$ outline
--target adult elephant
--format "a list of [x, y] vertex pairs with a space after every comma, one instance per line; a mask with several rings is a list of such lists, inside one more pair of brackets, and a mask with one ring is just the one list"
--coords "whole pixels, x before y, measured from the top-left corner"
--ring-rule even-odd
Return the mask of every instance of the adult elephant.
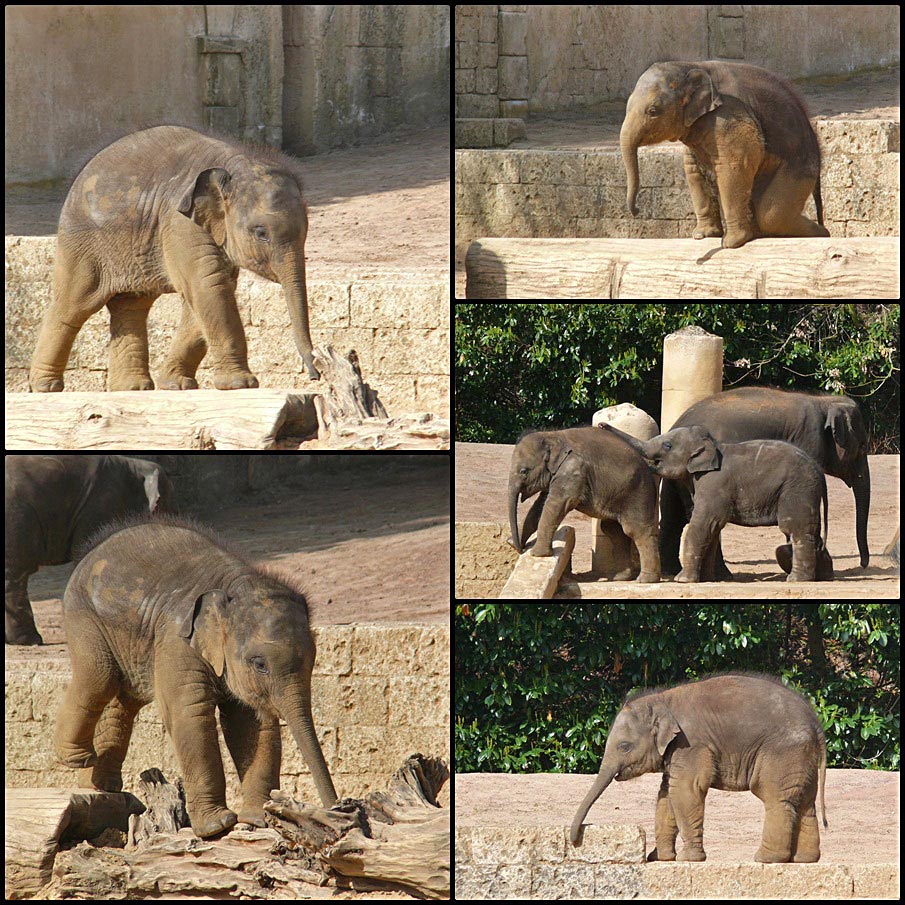
[[[830, 236], [822, 221], [819, 145], [802, 100], [788, 81], [762, 68], [746, 64], [712, 61], [656, 63], [641, 75], [629, 99], [620, 138], [627, 177], [627, 203], [632, 215], [637, 215], [636, 199], [639, 185], [637, 147], [675, 140], [685, 143], [685, 171], [697, 220], [694, 238], [723, 236], [722, 247], [736, 248], [759, 236]], [[818, 224], [801, 215], [808, 197], [814, 193]], [[712, 191], [711, 176], [715, 180], [716, 194]]]
[[196, 370], [210, 347], [213, 356], [214, 384], [218, 389], [257, 387], [257, 379], [249, 370], [245, 337], [234, 293], [240, 266], [282, 285], [298, 350], [311, 378], [318, 378], [309, 331], [304, 247], [309, 223], [298, 163], [272, 149], [249, 147], [176, 126], [159, 126], [120, 138], [91, 159], [74, 181], [62, 209], [58, 230], [53, 300], [45, 315], [31, 365], [30, 386], [34, 392], [60, 391], [73, 341], [86, 320], [106, 305], [110, 310], [109, 390], [145, 390], [155, 388], [149, 372], [147, 318], [152, 303], [161, 293], [180, 292], [184, 301], [182, 320], [158, 381], [160, 389], [197, 389]]
[[[510, 534], [509, 543], [520, 553], [536, 529], [537, 540], [530, 553], [535, 556], [551, 556], [553, 535], [566, 514], [573, 509], [593, 517], [618, 523], [637, 548], [640, 565], [637, 581], [654, 583], [660, 581], [660, 566], [657, 545], [656, 486], [652, 475], [640, 455], [614, 435], [593, 426], [563, 430], [530, 432], [520, 438], [513, 451], [508, 482]], [[519, 497], [522, 501], [539, 494], [526, 515], [521, 534], [518, 529], [517, 510]], [[627, 579], [632, 577], [628, 573], [615, 577]]]
[[[845, 396], [804, 394], [762, 387], [748, 387], [720, 393], [695, 403], [674, 423], [673, 428], [700, 426], [720, 443], [735, 443], [760, 439], [784, 440], [797, 446], [813, 458], [826, 474], [842, 479], [854, 492], [856, 511], [856, 535], [862, 568], [869, 563], [867, 531], [870, 496], [870, 477], [867, 454], [867, 434], [860, 410], [853, 400]], [[664, 574], [676, 574], [679, 570], [679, 544], [691, 502], [676, 482], [664, 480], [661, 490], [660, 552]], [[720, 553], [716, 562], [722, 578], [727, 576]]]
[[43, 565], [55, 565], [72, 561], [75, 550], [108, 521], [132, 515], [166, 510], [172, 507], [172, 485], [163, 470], [156, 464], [145, 460], [113, 455], [8, 455], [5, 459], [6, 508], [5, 513], [5, 635], [7, 644], [32, 645], [44, 643], [35, 625], [27, 589], [28, 578]]
[[[338, 799], [316, 735], [311, 708], [311, 677], [316, 655], [306, 600], [299, 588], [253, 567], [195, 528], [166, 518], [116, 530], [85, 556], [73, 574], [64, 597], [64, 617], [72, 663], [73, 679], [58, 712], [55, 741], [58, 758], [66, 766], [81, 768], [81, 784], [109, 791], [122, 790], [122, 767], [137, 712], [155, 696], [184, 776], [187, 809], [194, 832], [201, 838], [220, 834], [238, 821], [264, 826], [263, 804], [280, 782], [281, 736], [279, 717], [284, 717], [309, 767], [323, 805], [330, 808]], [[241, 781], [243, 806], [238, 815], [226, 806], [224, 776], [216, 725], [217, 709], [225, 740]]]

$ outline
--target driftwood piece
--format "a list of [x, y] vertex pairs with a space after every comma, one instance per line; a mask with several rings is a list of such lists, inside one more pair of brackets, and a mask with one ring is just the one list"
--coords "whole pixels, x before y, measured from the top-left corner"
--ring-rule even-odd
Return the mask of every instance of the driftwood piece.
[[62, 790], [53, 788], [8, 788], [5, 792], [6, 839], [5, 844], [5, 878], [7, 898], [33, 894], [48, 882], [60, 842], [70, 839], [95, 838], [111, 827], [125, 832], [130, 814], [138, 814], [144, 808], [135, 797], [127, 793], [112, 793]]
[[317, 855], [339, 885], [361, 890], [391, 890], [428, 898], [448, 898], [450, 863], [450, 811], [437, 806], [436, 795], [450, 774], [442, 761], [413, 754], [395, 775], [387, 792], [372, 792], [364, 799], [345, 799], [330, 810], [305, 805], [275, 793], [272, 801], [265, 804], [265, 819], [289, 841]]
[[755, 240], [738, 249], [720, 249], [720, 239], [576, 239], [482, 238], [471, 244], [466, 256], [466, 299], [611, 299], [678, 298], [683, 299], [752, 298], [757, 299], [780, 298], [899, 298], [899, 237], [857, 237], [853, 238], [768, 238]]
[[128, 842], [130, 847], [135, 846], [159, 833], [177, 833], [180, 829], [191, 826], [185, 804], [185, 794], [181, 778], [174, 784], [169, 783], [159, 768], [151, 768], [140, 773], [139, 796], [146, 806], [144, 814], [130, 816], [129, 823]]

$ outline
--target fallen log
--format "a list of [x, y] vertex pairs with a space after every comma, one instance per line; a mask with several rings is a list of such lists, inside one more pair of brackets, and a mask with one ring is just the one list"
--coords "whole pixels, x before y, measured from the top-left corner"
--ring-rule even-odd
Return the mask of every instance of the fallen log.
[[345, 799], [330, 810], [304, 805], [278, 793], [273, 793], [273, 800], [265, 804], [265, 821], [290, 842], [317, 856], [339, 885], [360, 890], [388, 890], [429, 898], [448, 898], [450, 863], [450, 810], [437, 807], [436, 796], [450, 774], [441, 760], [412, 755], [394, 776], [388, 791], [371, 793], [363, 799]]
[[482, 238], [472, 243], [466, 255], [466, 299], [636, 299], [672, 297], [682, 299], [737, 298], [759, 299], [778, 298], [858, 299], [899, 297], [898, 237], [865, 237], [861, 238], [757, 239], [738, 249], [720, 249], [720, 239], [538, 239]]

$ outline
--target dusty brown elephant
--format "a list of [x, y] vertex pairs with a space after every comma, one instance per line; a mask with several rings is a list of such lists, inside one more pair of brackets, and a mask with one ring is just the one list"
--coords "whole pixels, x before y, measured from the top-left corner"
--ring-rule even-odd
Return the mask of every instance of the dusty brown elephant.
[[310, 769], [323, 804], [331, 807], [338, 799], [313, 724], [310, 695], [315, 652], [305, 597], [299, 590], [247, 564], [195, 528], [167, 518], [116, 530], [84, 557], [70, 579], [64, 598], [64, 617], [74, 676], [58, 712], [54, 747], [62, 764], [80, 769], [84, 786], [117, 792], [122, 789], [122, 767], [137, 712], [155, 697], [184, 775], [188, 813], [195, 833], [201, 837], [216, 835], [237, 823], [237, 814], [226, 807], [224, 776], [216, 725], [217, 710], [227, 746], [241, 780], [243, 803], [238, 820], [263, 827], [263, 804], [279, 786], [281, 753], [280, 716], [285, 719]]
[[655, 825], [656, 846], [647, 860], [676, 861], [675, 840], [680, 832], [685, 845], [677, 860], [704, 861], [703, 824], [705, 799], [709, 788], [731, 791], [752, 791], [765, 805], [762, 841], [754, 860], [761, 862], [817, 862], [820, 856], [819, 835], [815, 804], [818, 791], [826, 827], [824, 792], [826, 760], [825, 736], [811, 704], [770, 676], [727, 674], [664, 689], [644, 691], [629, 697], [612, 724], [597, 778], [575, 814], [569, 838], [577, 846], [582, 824], [592, 805], [611, 783], [662, 770], [663, 779], [658, 796]]
[[42, 644], [43, 640], [36, 627], [27, 589], [29, 577], [41, 566], [71, 562], [76, 550], [107, 522], [137, 514], [173, 511], [173, 488], [165, 472], [153, 462], [120, 455], [65, 455], [9, 455], [5, 457], [5, 606], [5, 636], [7, 644], [27, 645]]
[[[736, 248], [759, 236], [830, 236], [823, 224], [819, 145], [802, 100], [788, 81], [758, 66], [718, 61], [701, 62], [666, 62], [654, 64], [641, 75], [628, 101], [620, 138], [628, 185], [627, 198], [629, 210], [637, 216], [636, 200], [639, 184], [637, 147], [667, 141], [682, 141], [685, 145], [685, 171], [697, 220], [694, 238], [723, 236], [722, 247]], [[808, 197], [814, 193], [818, 224], [801, 215]]]
[[[657, 516], [657, 492], [656, 485], [641, 456], [613, 435], [594, 427], [581, 427], [564, 430], [529, 432], [519, 439], [513, 451], [508, 482], [510, 533], [509, 544], [521, 552], [536, 529], [537, 540], [530, 554], [536, 556], [551, 556], [553, 535], [566, 514], [573, 509], [593, 517], [616, 522], [637, 547], [640, 571], [637, 577], [638, 582], [655, 583], [660, 581]], [[540, 494], [526, 514], [520, 537], [517, 520], [518, 497], [523, 501], [536, 494]], [[615, 577], [622, 579], [632, 578], [632, 569]]]
[[151, 305], [161, 293], [179, 292], [184, 299], [182, 319], [157, 384], [162, 389], [197, 389], [196, 370], [209, 350], [213, 358], [214, 386], [223, 390], [258, 386], [248, 366], [246, 339], [234, 296], [240, 266], [283, 285], [296, 346], [311, 377], [319, 377], [313, 361], [308, 319], [304, 245], [309, 225], [298, 164], [273, 149], [248, 147], [175, 126], [160, 126], [125, 136], [98, 153], [77, 176], [63, 205], [58, 231], [53, 300], [44, 317], [28, 378], [33, 392], [62, 391], [63, 375], [75, 337], [87, 319], [106, 305], [110, 310], [109, 390], [143, 390], [155, 388], [149, 372], [147, 318]]

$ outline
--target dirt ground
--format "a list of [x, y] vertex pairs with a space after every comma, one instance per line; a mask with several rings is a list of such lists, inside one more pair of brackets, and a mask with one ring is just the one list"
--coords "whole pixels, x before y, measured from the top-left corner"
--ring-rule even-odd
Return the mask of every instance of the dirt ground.
[[[821, 827], [821, 863], [899, 863], [899, 772], [843, 769], [827, 769], [825, 794], [828, 828]], [[456, 826], [570, 826], [577, 807], [593, 783], [592, 775], [559, 775], [457, 774], [456, 779]], [[710, 790], [705, 803], [704, 844], [708, 862], [751, 861], [760, 842], [764, 811], [762, 803], [753, 794]], [[654, 816], [661, 775], [648, 774], [625, 782], [613, 782], [594, 805], [584, 823], [643, 825], [650, 850], [654, 847]]]
[[[871, 563], [865, 570], [860, 567], [855, 536], [854, 498], [850, 490], [839, 478], [827, 477], [829, 520], [827, 548], [834, 560], [835, 582], [798, 584], [775, 590], [778, 595], [837, 597], [844, 581], [846, 597], [899, 597], [899, 581], [891, 563], [880, 555], [899, 525], [899, 455], [869, 456], [872, 490], [868, 535]], [[455, 444], [455, 511], [457, 520], [507, 523], [507, 476], [513, 445], [459, 443]], [[728, 524], [722, 533], [723, 556], [737, 580], [724, 583], [708, 583], [704, 586], [670, 584], [659, 591], [659, 596], [674, 596], [672, 589], [686, 597], [731, 598], [739, 594], [739, 586], [754, 583], [785, 583], [785, 577], [775, 560], [774, 549], [785, 540], [777, 527], [751, 528]], [[576, 528], [576, 543], [572, 564], [575, 580], [567, 592], [572, 596], [591, 596], [596, 589], [605, 596], [617, 596], [620, 589], [656, 598], [659, 585], [640, 586], [627, 582], [609, 583], [590, 573], [590, 518], [572, 511], [563, 522]], [[520, 525], [532, 500], [520, 506], [519, 521]]]
[[[351, 278], [402, 271], [433, 276], [449, 273], [450, 243], [450, 135], [448, 125], [422, 131], [400, 130], [362, 147], [334, 151], [301, 159], [309, 208], [309, 232], [305, 248], [309, 280], [340, 276]], [[68, 184], [47, 188], [17, 186], [6, 189], [6, 235], [54, 235]]]
[[[431, 466], [379, 477], [349, 471], [342, 474], [320, 476], [317, 486], [264, 491], [237, 501], [220, 511], [194, 514], [250, 559], [301, 576], [310, 603], [313, 625], [374, 622], [447, 623], [449, 618], [450, 506], [447, 471]], [[6, 659], [53, 659], [65, 656], [61, 598], [74, 565], [41, 568], [29, 581], [29, 591], [38, 627], [46, 643], [43, 647], [6, 647]]]
[[[849, 78], [840, 76], [794, 83], [805, 101], [812, 119], [837, 121], [877, 119], [900, 121], [900, 69], [896, 67], [889, 70], [859, 73]], [[527, 138], [514, 142], [509, 149], [618, 149], [619, 132], [625, 113], [625, 101], [616, 101], [577, 110], [528, 118]], [[456, 258], [455, 299], [465, 299], [464, 251], [458, 249]]]

